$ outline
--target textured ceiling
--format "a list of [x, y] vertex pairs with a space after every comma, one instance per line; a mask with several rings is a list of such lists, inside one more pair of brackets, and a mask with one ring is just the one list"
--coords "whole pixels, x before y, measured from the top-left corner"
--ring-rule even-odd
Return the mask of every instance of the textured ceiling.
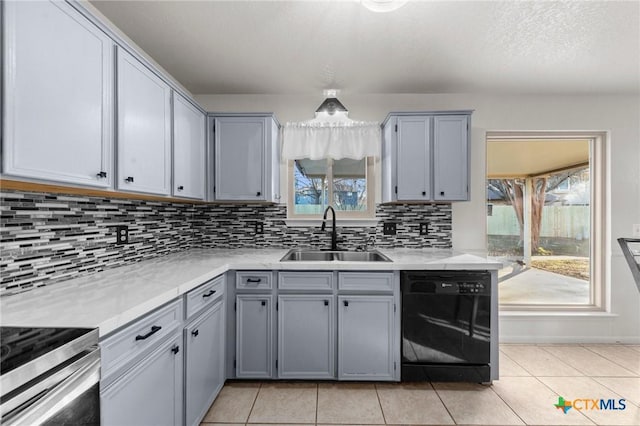
[[397, 11], [384, 14], [371, 12], [355, 1], [90, 1], [108, 18], [194, 94], [246, 94], [317, 93], [328, 88], [339, 88], [345, 93], [522, 93], [563, 94], [640, 93], [640, 2], [579, 1], [559, 2], [411, 1]]

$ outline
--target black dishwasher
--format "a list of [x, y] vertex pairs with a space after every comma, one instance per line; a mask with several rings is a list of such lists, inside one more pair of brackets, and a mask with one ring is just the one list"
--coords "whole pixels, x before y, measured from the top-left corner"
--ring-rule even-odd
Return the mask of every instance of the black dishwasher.
[[403, 271], [401, 275], [402, 313], [402, 363], [401, 375], [402, 381], [453, 381], [490, 382], [491, 274], [485, 271]]

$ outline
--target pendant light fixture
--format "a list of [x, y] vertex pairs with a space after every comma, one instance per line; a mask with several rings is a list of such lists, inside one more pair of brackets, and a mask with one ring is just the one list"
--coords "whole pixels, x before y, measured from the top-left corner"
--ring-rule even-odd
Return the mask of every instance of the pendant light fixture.
[[409, 0], [361, 0], [361, 4], [366, 8], [374, 12], [382, 13], [395, 11], [405, 5]]
[[336, 98], [338, 91], [334, 89], [329, 89], [324, 91], [326, 98], [318, 108], [317, 107], [316, 113], [320, 113], [323, 112], [333, 116], [338, 111], [347, 113], [348, 111], [345, 106]]

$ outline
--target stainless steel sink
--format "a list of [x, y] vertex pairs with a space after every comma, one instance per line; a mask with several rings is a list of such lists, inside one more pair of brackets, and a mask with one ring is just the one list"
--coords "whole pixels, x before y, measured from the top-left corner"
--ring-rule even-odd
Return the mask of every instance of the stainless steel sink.
[[393, 262], [387, 257], [377, 250], [363, 252], [347, 251], [326, 251], [310, 249], [293, 249], [288, 252], [285, 255], [280, 261], [331, 261], [354, 262]]
[[377, 251], [356, 252], [354, 251], [346, 251], [344, 252], [335, 252], [334, 256], [335, 260], [341, 261], [352, 262], [391, 262], [391, 259], [390, 259], [381, 253]]
[[294, 249], [288, 252], [280, 261], [330, 261], [334, 260], [334, 252], [328, 251], [305, 251]]

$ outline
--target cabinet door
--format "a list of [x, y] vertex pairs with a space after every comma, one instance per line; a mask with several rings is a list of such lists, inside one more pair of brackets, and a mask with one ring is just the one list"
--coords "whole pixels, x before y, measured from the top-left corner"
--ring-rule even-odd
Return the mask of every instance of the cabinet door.
[[287, 295], [278, 297], [278, 378], [304, 379], [335, 378], [334, 362], [335, 354], [334, 350], [335, 330], [334, 320], [335, 316], [333, 295]]
[[215, 199], [220, 200], [265, 200], [266, 146], [267, 136], [266, 119], [262, 117], [218, 117], [215, 121]]
[[268, 295], [237, 295], [236, 301], [236, 378], [272, 378], [273, 329], [272, 297]]
[[205, 122], [206, 116], [182, 96], [174, 92], [173, 97], [173, 133], [174, 137], [173, 152], [173, 195], [177, 197], [185, 197], [199, 199], [204, 199], [205, 140]]
[[204, 416], [223, 385], [225, 380], [224, 365], [225, 339], [224, 303], [222, 300], [200, 316], [185, 329], [185, 399], [186, 425], [198, 425]]
[[468, 187], [468, 130], [469, 116], [454, 115], [450, 116], [434, 116], [434, 200], [469, 200]]
[[431, 200], [431, 149], [430, 145], [431, 131], [431, 118], [423, 116], [408, 116], [397, 118], [397, 200]]
[[53, 1], [7, 1], [2, 4], [4, 11], [4, 109], [5, 117], [3, 155], [3, 172], [10, 175], [101, 187], [110, 187], [112, 180], [112, 122], [113, 43], [108, 37], [65, 2]]
[[170, 194], [171, 138], [171, 91], [168, 85], [136, 59], [122, 49], [118, 49], [118, 85], [118, 125], [118, 176], [117, 185], [118, 189], [164, 195]]
[[101, 390], [101, 425], [106, 426], [156, 426], [165, 425], [170, 426], [182, 424], [182, 374], [183, 362], [181, 341], [181, 335], [162, 344], [146, 358], [105, 389]]
[[394, 319], [394, 301], [393, 296], [338, 296], [338, 378], [342, 380], [393, 380], [394, 366]]

